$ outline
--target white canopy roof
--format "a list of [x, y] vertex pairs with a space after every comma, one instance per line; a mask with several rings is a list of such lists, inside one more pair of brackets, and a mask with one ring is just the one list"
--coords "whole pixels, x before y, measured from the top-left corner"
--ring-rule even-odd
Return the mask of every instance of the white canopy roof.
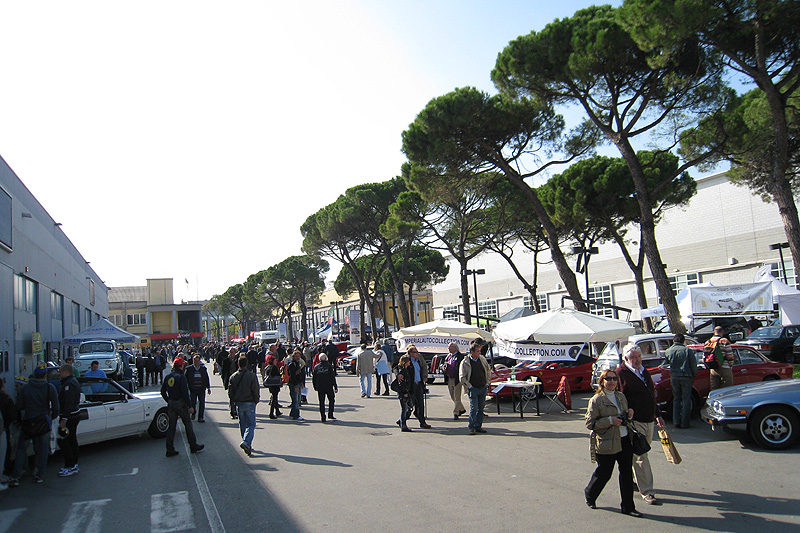
[[95, 340], [113, 340], [117, 342], [128, 343], [135, 343], [140, 341], [140, 337], [130, 333], [116, 326], [106, 319], [100, 319], [91, 326], [77, 334], [63, 338], [64, 343], [72, 345], [86, 341]]
[[494, 331], [495, 337], [510, 341], [534, 340], [544, 343], [589, 342], [608, 342], [627, 337], [635, 333], [635, 329], [629, 322], [613, 319], [579, 311], [569, 308], [558, 308], [550, 311], [516, 319], [498, 324]]
[[473, 339], [477, 337], [480, 337], [486, 340], [492, 340], [492, 334], [485, 331], [475, 326], [451, 320], [440, 319], [425, 323], [400, 329], [392, 335], [395, 339], [399, 339], [405, 336], [432, 335], [458, 337]]

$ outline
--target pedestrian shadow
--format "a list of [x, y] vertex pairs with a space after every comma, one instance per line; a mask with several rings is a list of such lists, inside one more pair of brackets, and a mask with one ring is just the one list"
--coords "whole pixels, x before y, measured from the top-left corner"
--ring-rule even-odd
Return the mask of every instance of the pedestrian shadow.
[[[798, 526], [796, 522], [777, 520], [773, 518], [743, 511], [743, 509], [752, 508], [755, 496], [751, 494], [726, 491], [716, 491], [706, 494], [671, 490], [659, 489], [659, 498], [664, 504], [693, 505], [706, 508], [710, 506], [716, 507], [721, 515], [716, 517], [656, 516], [646, 515], [647, 519], [678, 525], [684, 527], [702, 529], [711, 531], [748, 532], [761, 530], [778, 531], [797, 531]], [[797, 516], [797, 510], [800, 505], [800, 499], [768, 497], [758, 497], [760, 506], [767, 502], [770, 515], [782, 515], [793, 518]]]
[[[313, 466], [324, 466], [350, 468], [354, 465], [349, 464], [322, 458], [279, 454], [272, 453], [253, 449], [251, 453], [251, 457], [283, 459], [288, 462]], [[269, 467], [270, 469], [275, 470], [275, 468]]]

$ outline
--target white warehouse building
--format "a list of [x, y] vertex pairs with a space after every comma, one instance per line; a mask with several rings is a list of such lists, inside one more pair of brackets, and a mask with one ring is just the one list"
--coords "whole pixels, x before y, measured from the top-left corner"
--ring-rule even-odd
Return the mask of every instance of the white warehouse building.
[[[715, 285], [723, 285], [753, 282], [757, 270], [764, 265], [771, 264], [774, 277], [781, 279], [784, 273], [780, 268], [780, 250], [770, 248], [771, 244], [786, 243], [786, 236], [778, 209], [775, 204], [765, 202], [748, 188], [735, 185], [722, 172], [697, 179], [697, 192], [686, 207], [674, 207], [665, 212], [656, 229], [656, 237], [662, 259], [676, 293], [688, 284], [709, 282]], [[469, 276], [470, 316], [475, 314], [474, 285], [477, 281], [479, 316], [499, 317], [517, 307], [533, 308], [530, 296], [505, 260], [496, 253], [484, 253], [469, 263], [469, 270], [485, 270], [484, 275]], [[588, 272], [589, 299], [631, 309], [630, 320], [637, 320], [641, 318], [633, 275], [615, 242], [598, 244], [598, 253], [591, 256]], [[434, 317], [464, 320], [460, 291], [459, 264], [449, 255], [450, 273], [445, 281], [433, 287]], [[538, 254], [537, 297], [543, 310], [561, 307], [562, 297], [568, 295], [547, 251]], [[533, 275], [533, 254], [518, 246], [513, 255], [517, 266], [531, 283]], [[649, 307], [659, 304], [657, 292], [648, 268], [645, 263], [645, 289]], [[782, 250], [787, 284], [797, 288], [797, 278], [788, 248]], [[582, 296], [586, 296], [584, 275], [575, 273]], [[628, 231], [628, 239], [636, 241], [639, 234], [638, 226]], [[630, 243], [629, 248], [633, 257], [637, 255], [638, 247]], [[574, 270], [576, 256], [567, 255], [567, 259]], [[568, 255], [570, 243], [565, 243], [563, 250]], [[571, 308], [571, 303], [567, 300], [564, 305]]]

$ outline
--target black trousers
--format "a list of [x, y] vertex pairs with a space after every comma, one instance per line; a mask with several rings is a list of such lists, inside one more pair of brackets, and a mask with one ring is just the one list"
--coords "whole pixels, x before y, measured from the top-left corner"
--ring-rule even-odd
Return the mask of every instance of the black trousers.
[[334, 412], [335, 399], [335, 395], [333, 389], [328, 390], [318, 390], [317, 392], [318, 396], [319, 408], [321, 416], [325, 416], [325, 401], [327, 397], [328, 403], [328, 416], [333, 416]]
[[380, 394], [381, 392], [381, 380], [383, 380], [384, 387], [387, 392], [389, 391], [388, 378], [388, 374], [384, 374], [382, 375], [378, 374], [377, 376], [376, 395]]
[[66, 423], [66, 427], [69, 431], [69, 435], [65, 439], [59, 438], [59, 446], [62, 452], [64, 460], [64, 468], [70, 468], [75, 466], [78, 462], [79, 447], [77, 437], [77, 427], [80, 419], [76, 416], [69, 418]]
[[422, 382], [414, 383], [413, 391], [414, 407], [414, 414], [422, 426], [426, 423], [424, 397], [426, 385], [424, 381]]
[[597, 467], [592, 475], [589, 483], [585, 489], [585, 499], [594, 503], [613, 474], [614, 464], [618, 464], [619, 476], [619, 484], [621, 499], [621, 510], [626, 513], [635, 509], [633, 494], [633, 474], [632, 470], [633, 456], [632, 445], [629, 437], [622, 437], [622, 451], [616, 454], [596, 454]]
[[189, 413], [189, 405], [183, 400], [170, 400], [168, 403], [168, 410], [169, 424], [166, 437], [166, 449], [169, 451], [175, 451], [174, 442], [177, 426], [177, 422], [179, 418], [183, 423], [187, 438], [192, 449], [197, 445], [196, 437], [193, 428]]

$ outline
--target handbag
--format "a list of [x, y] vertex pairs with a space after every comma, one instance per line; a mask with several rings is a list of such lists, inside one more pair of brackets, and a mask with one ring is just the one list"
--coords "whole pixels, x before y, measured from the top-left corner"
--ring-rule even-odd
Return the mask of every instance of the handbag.
[[644, 435], [638, 432], [630, 425], [627, 426], [629, 436], [631, 440], [633, 450], [633, 454], [640, 456], [648, 453], [651, 449], [650, 443], [649, 443]]
[[667, 461], [673, 464], [680, 464], [682, 460], [673, 441], [671, 439], [666, 429], [660, 428], [658, 432]]
[[21, 427], [26, 437], [31, 438], [39, 437], [51, 431], [50, 423], [46, 415], [43, 414], [36, 417], [22, 420]]
[[275, 376], [269, 376], [264, 379], [263, 383], [264, 387], [268, 388], [277, 386], [281, 386], [283, 384], [280, 374]]
[[392, 381], [390, 385], [390, 389], [395, 392], [400, 393], [401, 389], [400, 382], [396, 376], [393, 381]]

